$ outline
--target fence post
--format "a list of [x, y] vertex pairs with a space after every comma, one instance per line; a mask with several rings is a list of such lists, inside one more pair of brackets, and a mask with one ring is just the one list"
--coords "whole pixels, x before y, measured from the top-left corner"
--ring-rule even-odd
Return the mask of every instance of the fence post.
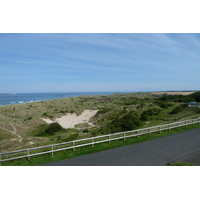
[[161, 125], [159, 128], [159, 134], [161, 134]]
[[109, 136], [109, 145], [110, 143], [110, 134]]
[[27, 159], [29, 160], [30, 159], [29, 155], [30, 153], [30, 149], [26, 150], [28, 151], [27, 155], [28, 155]]
[[54, 155], [53, 151], [54, 149], [54, 145], [52, 145], [52, 158]]
[[92, 147], [94, 147], [94, 138], [92, 138]]
[[73, 151], [75, 151], [75, 141], [73, 141]]
[[[139, 131], [136, 131], [136, 134], [139, 134]], [[139, 135], [135, 136], [138, 138], [139, 138]]]
[[194, 127], [194, 120], [192, 118], [192, 123]]
[[168, 125], [168, 130], [170, 133], [170, 125]]
[[2, 156], [0, 152], [0, 166], [2, 166], [2, 160], [1, 162]]
[[125, 132], [123, 133], [124, 137], [124, 142], [125, 140]]
[[179, 129], [179, 123], [177, 123], [177, 129]]
[[200, 126], [200, 117], [198, 120]]
[[148, 130], [148, 134], [150, 134], [150, 127]]

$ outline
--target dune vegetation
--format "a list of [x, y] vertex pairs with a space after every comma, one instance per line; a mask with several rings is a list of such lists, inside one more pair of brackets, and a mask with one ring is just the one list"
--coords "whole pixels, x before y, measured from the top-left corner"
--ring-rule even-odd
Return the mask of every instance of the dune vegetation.
[[[148, 93], [119, 93], [111, 95], [96, 95], [75, 97], [44, 101], [13, 105], [0, 106], [0, 152], [5, 152], [13, 150], [44, 145], [48, 144], [74, 140], [80, 138], [90, 137], [105, 134], [111, 134], [113, 133], [158, 125], [195, 118], [199, 117], [200, 113], [200, 107], [188, 107], [188, 102], [193, 101], [200, 102], [200, 93], [196, 92], [188, 95], [167, 95], [161, 96]], [[54, 129], [57, 131], [47, 131], [50, 125], [43, 120], [45, 118], [56, 122], [56, 119], [71, 113], [79, 116], [86, 110], [97, 110], [96, 114], [87, 121], [76, 125], [71, 128], [64, 128]]]

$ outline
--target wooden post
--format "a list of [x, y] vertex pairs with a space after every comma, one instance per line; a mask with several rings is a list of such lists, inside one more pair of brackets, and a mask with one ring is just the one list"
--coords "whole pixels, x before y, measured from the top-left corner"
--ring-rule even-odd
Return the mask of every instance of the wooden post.
[[192, 123], [194, 127], [194, 120], [192, 120]]
[[123, 135], [124, 135], [124, 142], [125, 140], [125, 131]]
[[110, 143], [110, 134], [109, 136], [109, 145]]
[[161, 134], [161, 125], [159, 128], [159, 134]]
[[29, 160], [30, 159], [29, 154], [30, 154], [30, 150], [28, 148], [27, 152], [28, 151], [27, 155], [28, 155], [27, 159]]
[[94, 147], [94, 138], [92, 138], [92, 147]]
[[52, 158], [54, 155], [53, 151], [54, 149], [54, 145], [52, 145]]
[[168, 125], [168, 130], [170, 133], [170, 125]]
[[150, 134], [150, 127], [148, 130], [148, 134]]
[[179, 123], [177, 123], [177, 129], [179, 129]]
[[73, 140], [73, 151], [75, 151], [75, 142]]
[[[139, 131], [136, 131], [136, 134], [139, 134]], [[139, 135], [135, 136], [138, 138], [139, 138]]]

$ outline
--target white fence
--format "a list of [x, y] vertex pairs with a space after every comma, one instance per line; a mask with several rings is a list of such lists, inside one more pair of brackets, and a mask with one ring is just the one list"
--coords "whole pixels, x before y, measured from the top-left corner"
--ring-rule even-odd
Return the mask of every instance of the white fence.
[[111, 141], [116, 140], [122, 139], [125, 141], [126, 138], [134, 137], [138, 137], [138, 136], [157, 132], [161, 134], [161, 131], [166, 130], [170, 131], [170, 129], [182, 127], [182, 126], [193, 125], [197, 123], [200, 125], [200, 118], [190, 120], [177, 122], [158, 126], [141, 129], [134, 130], [130, 131], [116, 133], [107, 135], [103, 135], [95, 137], [87, 138], [73, 141], [54, 144], [44, 146], [25, 149], [8, 152], [2, 153], [0, 153], [0, 164], [5, 161], [9, 161], [17, 159], [24, 158], [30, 159], [30, 157], [49, 153], [53, 156], [54, 156], [54, 152], [56, 152], [64, 150], [71, 149], [75, 150], [75, 148], [92, 145], [92, 147], [96, 144], [105, 142], [109, 142], [109, 145]]

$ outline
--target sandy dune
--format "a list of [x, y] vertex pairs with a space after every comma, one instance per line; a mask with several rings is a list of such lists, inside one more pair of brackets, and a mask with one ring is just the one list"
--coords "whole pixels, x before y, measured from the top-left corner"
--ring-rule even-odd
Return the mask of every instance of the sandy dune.
[[85, 110], [81, 115], [77, 116], [76, 113], [68, 114], [59, 118], [58, 119], [57, 117], [55, 121], [53, 121], [49, 119], [42, 118], [42, 120], [43, 120], [47, 123], [49, 123], [58, 122], [62, 127], [67, 129], [68, 128], [75, 128], [73, 127], [77, 124], [86, 123], [88, 123], [90, 118], [95, 115], [98, 111], [99, 110]]

